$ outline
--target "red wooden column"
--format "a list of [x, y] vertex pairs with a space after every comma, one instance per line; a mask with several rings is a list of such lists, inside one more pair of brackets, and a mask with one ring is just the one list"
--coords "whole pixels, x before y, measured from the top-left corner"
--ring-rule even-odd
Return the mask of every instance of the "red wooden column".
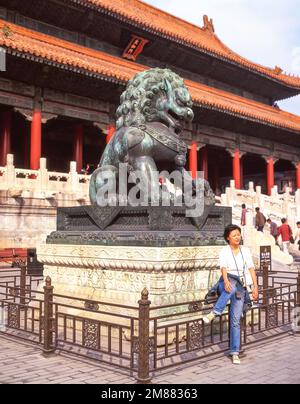
[[8, 110], [2, 112], [1, 115], [0, 120], [1, 118], [0, 125], [1, 130], [0, 135], [0, 166], [5, 166], [6, 164], [7, 154], [11, 153], [11, 137], [12, 115], [12, 111]]
[[30, 169], [33, 170], [38, 170], [40, 167], [41, 150], [42, 140], [42, 115], [40, 106], [36, 106], [33, 112], [33, 115], [31, 125], [31, 134], [30, 157]]
[[197, 179], [198, 164], [197, 159], [198, 158], [197, 151], [197, 144], [196, 142], [192, 142], [189, 155], [189, 168], [193, 179]]
[[78, 123], [76, 126], [75, 131], [74, 151], [73, 158], [75, 162], [76, 160], [77, 166], [77, 172], [79, 173], [82, 171], [83, 167], [83, 144], [84, 132], [84, 128], [82, 123]]
[[241, 156], [240, 154], [240, 186], [242, 190], [244, 187], [244, 166], [242, 158], [244, 154], [244, 152]]
[[204, 179], [207, 180], [208, 180], [208, 148], [209, 147], [205, 146], [201, 148], [200, 153], [200, 169], [204, 174]]
[[296, 188], [297, 190], [300, 189], [300, 161], [296, 166]]
[[267, 191], [268, 195], [271, 195], [272, 189], [273, 188], [275, 183], [274, 174], [274, 163], [275, 165], [274, 158], [271, 156], [267, 158]]
[[106, 144], [108, 144], [114, 135], [115, 131], [115, 127], [114, 125], [110, 125], [108, 129], [108, 132], [106, 138]]
[[236, 189], [240, 189], [241, 187], [241, 159], [240, 152], [237, 148], [233, 153], [233, 178], [235, 181], [235, 187]]

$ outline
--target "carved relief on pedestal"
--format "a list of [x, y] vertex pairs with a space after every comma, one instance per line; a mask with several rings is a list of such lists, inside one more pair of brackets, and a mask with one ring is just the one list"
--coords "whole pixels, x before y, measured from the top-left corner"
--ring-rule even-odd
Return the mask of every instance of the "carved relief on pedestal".
[[204, 247], [187, 247], [167, 248], [135, 247], [134, 250], [127, 247], [80, 246], [64, 245], [53, 245], [43, 244], [38, 247], [39, 262], [40, 261], [47, 265], [60, 265], [68, 267], [74, 267], [112, 270], [157, 271], [191, 270], [198, 269], [208, 269], [216, 267], [219, 254], [221, 247], [216, 246]]
[[137, 247], [133, 250], [128, 247], [53, 245], [42, 244], [38, 249], [38, 259], [45, 264], [44, 275], [51, 277], [56, 293], [73, 296], [76, 290], [76, 296], [89, 300], [111, 301], [136, 305], [142, 291], [145, 287], [149, 290], [152, 302], [154, 306], [202, 299], [219, 275], [217, 263], [220, 247], [187, 247], [167, 248]]

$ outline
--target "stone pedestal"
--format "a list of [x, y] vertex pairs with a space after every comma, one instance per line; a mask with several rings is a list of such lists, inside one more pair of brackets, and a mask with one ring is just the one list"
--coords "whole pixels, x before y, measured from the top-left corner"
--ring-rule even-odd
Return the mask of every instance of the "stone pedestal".
[[[118, 325], [129, 326], [130, 319], [120, 318], [118, 314], [138, 318], [138, 303], [143, 289], [147, 288], [151, 305], [151, 317], [171, 315], [171, 317], [157, 321], [159, 326], [172, 322], [183, 323], [188, 320], [199, 319], [199, 304], [197, 314], [193, 302], [203, 300], [208, 290], [220, 276], [218, 265], [219, 254], [225, 243], [223, 236], [224, 227], [231, 222], [231, 208], [206, 207], [203, 216], [198, 218], [187, 218], [185, 207], [145, 207], [133, 208], [129, 207], [103, 208], [86, 206], [78, 208], [60, 208], [58, 212], [57, 231], [51, 234], [37, 249], [38, 260], [44, 264], [44, 276], [51, 276], [55, 295], [70, 296], [66, 298], [54, 296], [54, 301], [59, 303], [59, 310], [69, 315], [71, 328], [72, 316], [87, 318]], [[184, 325], [179, 335], [186, 336], [186, 329]], [[153, 332], [154, 322], [150, 322], [150, 331]], [[131, 306], [124, 309], [114, 305]], [[174, 304], [179, 306], [160, 308]], [[92, 307], [92, 312], [84, 309]], [[175, 337], [170, 333], [170, 341]], [[139, 325], [136, 319], [135, 327]]]
[[[59, 310], [73, 316], [126, 326], [130, 327], [130, 320], [114, 316], [121, 313], [132, 317], [137, 317], [138, 301], [144, 288], [148, 289], [151, 302], [151, 308], [156, 307], [202, 300], [211, 286], [216, 282], [220, 275], [217, 265], [219, 253], [222, 246], [178, 247], [131, 247], [58, 245], [41, 244], [38, 248], [38, 258], [44, 265], [44, 276], [51, 276], [55, 294], [70, 296], [70, 300], [54, 297], [55, 302], [72, 306], [79, 309], [67, 308], [60, 306]], [[202, 316], [198, 313], [194, 313], [193, 306], [185, 305], [168, 308], [161, 308], [151, 311], [151, 317], [157, 316], [176, 315], [166, 319], [158, 320], [158, 326], [197, 320]], [[168, 337], [169, 343], [172, 343], [176, 335], [174, 326], [169, 332]], [[179, 327], [179, 338], [186, 338], [186, 325]], [[158, 335], [158, 344], [165, 344], [165, 334], [162, 330]], [[135, 307], [136, 310], [126, 309], [110, 306], [110, 303]], [[154, 333], [154, 325], [153, 320], [150, 324], [150, 333]], [[84, 309], [92, 305], [94, 312], [89, 312]], [[135, 332], [138, 332], [138, 321], [135, 321]], [[130, 336], [125, 331], [124, 338], [130, 340]], [[66, 323], [72, 328], [72, 318]], [[75, 301], [72, 297], [83, 299]], [[189, 311], [190, 314], [179, 315]]]
[[220, 274], [217, 265], [219, 253], [222, 246], [174, 247], [121, 247], [89, 245], [80, 246], [76, 245], [57, 245], [43, 244], [38, 247], [38, 260], [44, 264], [44, 276], [50, 276], [55, 289], [55, 293], [78, 297], [83, 299], [111, 303], [128, 304], [136, 307], [142, 290], [147, 287], [153, 307], [203, 299], [208, 289], [215, 281]]

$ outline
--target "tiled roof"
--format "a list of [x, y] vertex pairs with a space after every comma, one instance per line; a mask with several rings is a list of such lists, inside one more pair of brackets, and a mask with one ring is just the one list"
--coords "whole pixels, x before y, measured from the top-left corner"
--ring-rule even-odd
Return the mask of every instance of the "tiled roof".
[[291, 87], [300, 88], [300, 77], [291, 76], [283, 73], [279, 67], [269, 68], [250, 61], [234, 52], [223, 43], [213, 31], [211, 24], [204, 24], [204, 27], [199, 27], [158, 9], [139, 0], [68, 0], [74, 3], [78, 3], [83, 5], [96, 7], [126, 19], [147, 29], [170, 38], [181, 43], [215, 55], [228, 61], [233, 62], [251, 71], [257, 72], [284, 84]]
[[300, 116], [295, 115], [281, 110], [281, 109], [274, 107], [230, 93], [217, 89], [187, 80], [185, 82], [195, 103], [201, 106], [209, 107], [215, 110], [221, 111], [244, 118], [266, 123], [274, 126], [289, 129], [300, 132]]
[[[16, 52], [29, 57], [40, 58], [47, 61], [47, 63], [55, 64], [98, 76], [100, 75], [106, 79], [110, 79], [125, 83], [131, 79], [135, 74], [150, 67], [145, 66], [113, 56], [107, 54], [103, 52], [94, 50], [43, 34], [0, 20], [0, 45], [13, 53]], [[248, 119], [260, 121], [260, 122], [295, 131], [300, 132], [300, 117], [280, 110], [273, 107], [198, 83], [186, 79], [186, 83], [196, 104]]]

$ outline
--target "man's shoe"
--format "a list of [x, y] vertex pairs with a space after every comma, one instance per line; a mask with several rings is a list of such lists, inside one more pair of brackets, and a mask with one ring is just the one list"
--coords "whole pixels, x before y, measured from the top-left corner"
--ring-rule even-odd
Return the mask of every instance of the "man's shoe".
[[214, 312], [210, 312], [210, 313], [202, 318], [202, 319], [205, 324], [209, 324], [210, 323], [215, 319], [216, 315]]
[[238, 355], [233, 355], [232, 358], [232, 363], [235, 365], [240, 365], [241, 363], [240, 359]]

